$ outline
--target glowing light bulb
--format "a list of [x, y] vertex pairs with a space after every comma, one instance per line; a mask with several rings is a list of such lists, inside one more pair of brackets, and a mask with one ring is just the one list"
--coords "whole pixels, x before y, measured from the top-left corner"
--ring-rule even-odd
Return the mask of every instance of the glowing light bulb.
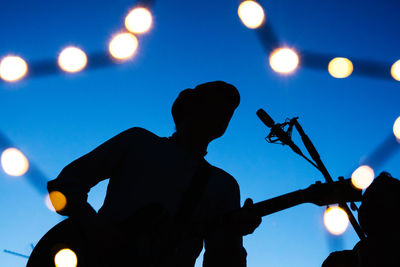
[[58, 191], [52, 191], [46, 196], [45, 203], [48, 208], [52, 211], [60, 211], [64, 209], [67, 203], [67, 200], [64, 194]]
[[56, 267], [76, 267], [78, 262], [76, 254], [71, 249], [65, 248], [66, 249], [62, 249], [55, 255], [54, 260]]
[[147, 9], [146, 8], [138, 7], [129, 12], [125, 19], [125, 26], [127, 30], [134, 33], [139, 34], [147, 32], [150, 28], [152, 24], [152, 16], [151, 12]]
[[265, 14], [263, 9], [261, 5], [254, 1], [243, 1], [239, 6], [238, 11], [238, 15], [242, 22], [245, 26], [251, 29], [254, 29], [260, 27], [263, 23], [265, 19]]
[[271, 68], [275, 71], [279, 73], [286, 74], [292, 73], [298, 66], [299, 62], [299, 58], [297, 54], [294, 50], [287, 48], [278, 48], [271, 53], [269, 60]]
[[331, 207], [330, 207], [325, 211], [324, 218], [324, 224], [328, 231], [333, 234], [336, 235], [340, 235], [344, 233], [348, 227], [349, 221], [348, 217], [346, 213], [342, 208], [335, 206]]
[[28, 68], [27, 64], [21, 57], [9, 55], [9, 56], [4, 57], [0, 62], [0, 77], [4, 80], [8, 82], [14, 82], [19, 80], [25, 76], [28, 70]]
[[136, 37], [132, 34], [130, 33], [122, 33], [115, 35], [112, 39], [109, 44], [109, 51], [112, 56], [117, 59], [121, 60], [125, 60], [131, 58], [134, 54], [138, 46], [138, 41]]
[[351, 181], [353, 185], [357, 188], [362, 189], [366, 189], [372, 182], [375, 176], [374, 171], [372, 168], [366, 165], [363, 165], [359, 167], [352, 173], [351, 177]]
[[81, 71], [86, 66], [87, 62], [87, 57], [83, 50], [80, 50], [82, 49], [76, 47], [70, 46], [62, 50], [58, 57], [58, 63], [61, 69], [67, 72], [68, 72], [72, 73]]
[[21, 176], [25, 174], [28, 170], [29, 166], [29, 164], [28, 160], [22, 152], [15, 148], [9, 148], [5, 150], [4, 150], [1, 156], [1, 164], [3, 169], [8, 175], [13, 176]]
[[391, 70], [391, 74], [394, 79], [398, 81], [400, 81], [400, 60], [397, 61], [392, 65]]
[[393, 126], [393, 132], [398, 142], [399, 141], [400, 143], [400, 115], [395, 121], [394, 125]]
[[345, 78], [352, 74], [353, 70], [353, 65], [351, 61], [349, 59], [341, 57], [338, 57], [331, 60], [328, 65], [328, 70], [331, 75], [336, 78]]

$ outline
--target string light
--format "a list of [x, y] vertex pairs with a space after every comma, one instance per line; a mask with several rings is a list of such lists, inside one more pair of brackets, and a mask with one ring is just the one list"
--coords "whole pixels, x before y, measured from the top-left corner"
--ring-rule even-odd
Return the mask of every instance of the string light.
[[115, 58], [119, 60], [125, 60], [131, 58], [134, 54], [138, 46], [138, 41], [136, 37], [132, 34], [130, 33], [119, 33], [113, 37], [109, 44], [109, 51], [111, 55]]
[[299, 58], [296, 52], [293, 50], [289, 48], [278, 48], [271, 53], [269, 60], [271, 68], [275, 71], [279, 73], [285, 74], [289, 74], [293, 72], [298, 66], [299, 62]]
[[333, 206], [328, 208], [325, 212], [324, 217], [324, 224], [327, 230], [332, 234], [336, 235], [340, 235], [344, 233], [348, 227], [349, 221], [348, 217], [345, 211], [341, 208], [337, 206]]
[[336, 78], [345, 78], [352, 74], [353, 70], [353, 65], [351, 61], [349, 59], [341, 57], [336, 57], [330, 61], [328, 66], [328, 70], [331, 75]]
[[29, 168], [29, 164], [28, 160], [23, 153], [19, 150], [15, 148], [9, 148], [5, 150], [4, 150], [1, 156], [1, 164], [3, 169], [8, 175], [13, 176], [21, 176], [25, 174], [28, 170]]
[[238, 15], [242, 22], [245, 26], [251, 29], [255, 29], [261, 26], [264, 22], [265, 18], [265, 14], [263, 9], [261, 5], [254, 1], [243, 1], [239, 6], [238, 11]]
[[394, 125], [393, 126], [393, 132], [398, 142], [399, 141], [400, 143], [400, 115], [395, 121]]
[[152, 16], [151, 12], [147, 9], [142, 7], [137, 7], [139, 8], [135, 8], [129, 12], [125, 19], [125, 26], [127, 30], [133, 33], [137, 34], [141, 34], [147, 32], [150, 28], [152, 24]]
[[86, 65], [87, 63], [87, 57], [83, 50], [79, 48], [71, 46], [64, 48], [58, 57], [58, 63], [61, 69], [67, 72], [73, 73], [81, 71]]
[[60, 211], [64, 209], [67, 203], [67, 200], [64, 194], [58, 191], [52, 191], [46, 196], [45, 203], [48, 209], [49, 209], [52, 211]]
[[17, 81], [21, 79], [27, 74], [28, 68], [27, 63], [21, 58], [22, 57], [9, 55], [9, 56], [4, 57], [0, 62], [0, 77], [4, 80], [8, 82], [13, 82]]
[[55, 255], [54, 260], [56, 267], [76, 267], [78, 262], [77, 257], [74, 251], [70, 250], [72, 249], [64, 248], [66, 249], [62, 249]]
[[375, 176], [374, 171], [372, 168], [367, 165], [363, 165], [359, 167], [352, 173], [351, 177], [351, 181], [354, 186], [359, 189], [366, 189], [372, 182]]
[[400, 60], [397, 61], [392, 65], [391, 70], [391, 74], [394, 79], [398, 81], [400, 81]]
[[[246, 0], [241, 2], [238, 8], [238, 15], [245, 26], [254, 29], [259, 27], [265, 22], [266, 16], [263, 8], [258, 2], [251, 0]], [[153, 19], [151, 12], [147, 8], [141, 7], [136, 7], [129, 12], [125, 18], [125, 26], [127, 30], [136, 34], [145, 33], [152, 27]], [[22, 58], [15, 56], [6, 56], [0, 63], [0, 78], [6, 81], [17, 81], [26, 75], [28, 68], [27, 64]], [[76, 50], [77, 59], [72, 59], [75, 57], [66, 56], [63, 58], [60, 53], [59, 60], [59, 65], [64, 71], [71, 72], [76, 72], [81, 70], [87, 65], [87, 58], [85, 54], [81, 49]], [[334, 58], [329, 64], [328, 68], [330, 73], [333, 77], [340, 78], [348, 77], [352, 73], [353, 67], [352, 63], [344, 58]], [[276, 71], [282, 73], [289, 73], [296, 69], [298, 62], [298, 55], [293, 51], [293, 61], [282, 63], [271, 63], [271, 67]], [[123, 50], [128, 52], [123, 52], [119, 53], [116, 49], [109, 48], [110, 52], [113, 57], [120, 60], [129, 58], [133, 55], [136, 48], [124, 48]], [[400, 59], [391, 66], [391, 74], [394, 79], [400, 81]], [[278, 66], [294, 64], [294, 67], [282, 68]], [[137, 47], [137, 40], [130, 43], [136, 43], [133, 47]], [[320, 57], [321, 61], [324, 58]], [[65, 60], [67, 63], [63, 63]]]

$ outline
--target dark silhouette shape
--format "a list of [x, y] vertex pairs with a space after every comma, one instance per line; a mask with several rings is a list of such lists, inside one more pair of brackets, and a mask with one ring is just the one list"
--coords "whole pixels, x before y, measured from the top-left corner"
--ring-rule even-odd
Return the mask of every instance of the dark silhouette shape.
[[[262, 218], [249, 210], [235, 224], [207, 233], [189, 228], [210, 217], [240, 208], [240, 197], [238, 184], [234, 178], [224, 171], [205, 162], [204, 158], [209, 142], [223, 135], [234, 112], [240, 101], [239, 93], [235, 87], [222, 81], [217, 81], [198, 85], [193, 89], [185, 89], [179, 94], [172, 107], [172, 113], [177, 131], [169, 138], [159, 137], [144, 129], [136, 127], [125, 131], [107, 141], [92, 151], [65, 167], [56, 179], [48, 182], [48, 191], [61, 191], [67, 197], [67, 206], [58, 213], [70, 217], [48, 232], [62, 232], [62, 236], [55, 247], [46, 240], [40, 241], [37, 247], [46, 247], [52, 254], [33, 252], [27, 266], [38, 266], [40, 256], [47, 257], [47, 263], [40, 266], [53, 266], [52, 255], [62, 247], [74, 248], [81, 266], [193, 266], [205, 241], [204, 266], [246, 266], [246, 253], [242, 245], [242, 236], [253, 232]], [[97, 182], [110, 178], [104, 203], [98, 213], [87, 203], [87, 193]], [[198, 171], [208, 178], [203, 184], [204, 189], [195, 189], [200, 185], [189, 186]], [[181, 212], [179, 207], [182, 202], [193, 202], [190, 207], [183, 208], [186, 214], [184, 220], [175, 220], [176, 214]], [[184, 201], [194, 194], [198, 194], [197, 200]], [[244, 207], [252, 207], [252, 200], [247, 200]], [[181, 224], [177, 222], [187, 221], [191, 224]], [[208, 171], [204, 171], [206, 164]]]
[[[59, 213], [70, 217], [54, 227], [39, 241], [28, 262], [28, 267], [42, 266], [54, 266], [54, 255], [63, 248], [70, 248], [77, 254], [79, 266], [192, 266], [205, 243], [204, 266], [246, 266], [246, 253], [242, 244], [242, 236], [252, 233], [261, 222], [260, 217], [307, 202], [322, 205], [361, 199], [361, 191], [351, 188], [349, 179], [330, 184], [317, 183], [308, 188], [254, 204], [249, 198], [241, 209], [238, 183], [234, 178], [219, 168], [212, 166], [204, 160], [208, 144], [213, 140], [223, 135], [240, 100], [238, 90], [230, 84], [218, 81], [199, 85], [194, 89], [186, 89], [181, 92], [171, 108], [177, 131], [169, 138], [162, 138], [144, 129], [135, 127], [121, 133], [65, 167], [56, 179], [48, 182], [48, 191], [60, 191], [66, 196], [67, 204]], [[106, 178], [110, 178], [104, 203], [98, 213], [87, 203], [87, 195], [91, 187]]]
[[342, 266], [361, 267], [384, 266], [399, 266], [400, 264], [397, 254], [400, 248], [399, 242], [400, 234], [399, 222], [400, 216], [398, 212], [398, 208], [400, 204], [400, 180], [393, 178], [388, 172], [382, 172], [365, 191], [359, 211], [358, 216], [360, 224], [368, 237], [358, 242], [352, 250], [339, 251], [331, 253], [321, 266], [324, 267], [337, 267]]
[[338, 251], [332, 252], [324, 262], [321, 267], [354, 267], [358, 266], [357, 263], [357, 257], [356, 253], [352, 250], [345, 250], [341, 251]]
[[5, 249], [4, 248], [3, 252], [16, 256], [24, 258], [29, 258], [29, 256], [16, 252]]
[[[251, 199], [247, 199], [243, 208], [219, 215], [191, 226], [190, 219], [198, 203], [209, 180], [202, 178], [210, 175], [211, 167], [203, 161], [201, 166], [196, 172], [190, 184], [176, 213], [175, 218], [172, 228], [159, 222], [165, 222], [168, 214], [162, 205], [154, 203], [139, 209], [118, 225], [113, 225], [114, 229], [123, 229], [124, 239], [115, 236], [115, 239], [108, 237], [108, 243], [117, 243], [118, 245], [103, 250], [108, 256], [103, 260], [98, 246], [89, 243], [89, 239], [82, 234], [78, 224], [69, 219], [65, 220], [54, 227], [41, 239], [30, 257], [28, 266], [53, 266], [53, 259], [56, 253], [63, 248], [68, 248], [78, 252], [78, 260], [81, 266], [107, 266], [103, 263], [110, 259], [108, 266], [117, 266], [128, 263], [129, 259], [134, 260], [136, 266], [175, 266], [174, 257], [183, 255], [176, 255], [172, 249], [182, 242], [182, 233], [190, 233], [189, 237], [196, 237], [201, 239], [205, 236], [211, 236], [214, 232], [224, 228], [229, 232], [244, 235], [251, 233], [258, 222], [257, 216], [261, 217], [305, 203], [311, 203], [321, 206], [343, 202], [361, 200], [361, 190], [355, 189], [351, 184], [350, 179], [342, 179], [336, 182], [323, 183], [318, 182], [303, 190], [299, 190], [253, 204]], [[141, 240], [151, 241], [144, 243], [137, 243]], [[249, 218], [253, 218], [253, 222], [249, 225]], [[156, 242], [164, 239], [170, 242]]]

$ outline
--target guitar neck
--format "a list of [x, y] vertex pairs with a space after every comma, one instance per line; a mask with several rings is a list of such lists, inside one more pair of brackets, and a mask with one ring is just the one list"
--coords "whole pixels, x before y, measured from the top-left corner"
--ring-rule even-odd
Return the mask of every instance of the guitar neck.
[[253, 209], [256, 210], [256, 213], [261, 216], [265, 216], [297, 205], [308, 202], [304, 200], [303, 194], [303, 190], [298, 190], [293, 192], [282, 195], [274, 198], [259, 202], [254, 204]]
[[[305, 189], [295, 191], [270, 199], [253, 204], [251, 208], [258, 216], [265, 216], [305, 203], [312, 203], [321, 206], [335, 203], [351, 201], [360, 201], [362, 196], [361, 190], [355, 189], [351, 184], [350, 178], [345, 180], [340, 180], [336, 182], [323, 184], [318, 182]], [[237, 210], [208, 219], [204, 224], [204, 228], [206, 231], [214, 231], [221, 227], [227, 226], [231, 223], [240, 222], [239, 217], [244, 214], [246, 217], [246, 210], [241, 209]]]
[[[264, 216], [301, 204], [306, 202], [303, 196], [303, 190], [299, 190], [293, 192], [270, 199], [253, 204], [252, 210], [253, 208], [259, 216]], [[213, 218], [211, 218], [203, 222], [202, 229], [205, 233], [213, 232], [225, 226], [230, 224], [230, 222], [236, 213], [240, 213], [242, 209], [241, 209]]]

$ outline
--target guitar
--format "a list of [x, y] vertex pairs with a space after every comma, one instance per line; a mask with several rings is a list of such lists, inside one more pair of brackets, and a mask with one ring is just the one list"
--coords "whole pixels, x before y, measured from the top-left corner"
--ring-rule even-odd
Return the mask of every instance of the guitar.
[[[305, 203], [312, 203], [319, 206], [323, 206], [340, 202], [361, 201], [361, 190], [354, 188], [351, 183], [350, 179], [344, 179], [331, 183], [325, 183], [317, 182], [305, 189], [299, 190], [253, 204], [252, 208], [254, 212], [260, 216], [265, 216], [274, 213]], [[61, 249], [68, 248], [75, 252], [77, 257], [79, 267], [96, 266], [105, 266], [98, 262], [94, 265], [89, 252], [88, 243], [82, 230], [70, 219], [66, 219], [53, 227], [44, 235], [35, 247], [27, 263], [27, 267], [55, 267], [54, 257]], [[244, 210], [241, 209], [210, 219], [205, 220], [199, 228], [202, 236], [209, 232], [216, 231], [225, 225], [231, 222], [233, 218], [237, 217]], [[152, 220], [151, 209], [144, 211], [140, 211], [129, 217], [131, 221], [139, 218], [139, 226], [145, 224], [147, 219]], [[128, 222], [132, 229], [132, 222]], [[138, 224], [133, 222], [133, 226]], [[168, 244], [164, 247], [172, 246]]]

